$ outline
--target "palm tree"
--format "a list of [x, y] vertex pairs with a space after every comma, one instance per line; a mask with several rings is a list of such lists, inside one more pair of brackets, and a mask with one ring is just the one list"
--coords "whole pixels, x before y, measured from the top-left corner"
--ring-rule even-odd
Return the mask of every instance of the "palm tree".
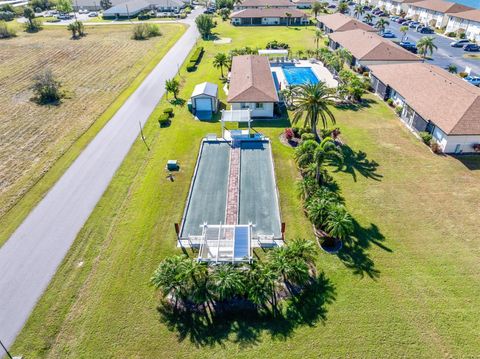
[[315, 196], [311, 197], [306, 206], [307, 211], [309, 220], [318, 228], [324, 227], [331, 206], [339, 203], [339, 198], [337, 194], [325, 187], [320, 187]]
[[364, 17], [364, 19], [366, 22], [371, 24], [373, 21], [374, 16], [370, 13], [366, 13]]
[[386, 19], [382, 18], [381, 18], [376, 22], [375, 27], [376, 28], [378, 29], [380, 33], [383, 33], [387, 25], [388, 26], [390, 23]]
[[224, 78], [223, 68], [226, 67], [228, 67], [229, 59], [227, 55], [223, 53], [219, 53], [215, 55], [213, 62], [213, 66], [216, 68], [220, 68], [221, 72], [221, 77]]
[[405, 39], [406, 35], [407, 31], [408, 33], [409, 27], [407, 26], [401, 26], [400, 29], [399, 29], [402, 34], [403, 34], [402, 39], [403, 40]]
[[314, 242], [310, 240], [300, 239], [299, 237], [288, 242], [288, 246], [293, 255], [294, 256], [302, 259], [309, 264], [313, 264], [315, 260], [317, 253], [316, 247]]
[[298, 180], [296, 184], [297, 191], [299, 198], [305, 201], [311, 197], [320, 188], [314, 178], [309, 176], [305, 176]]
[[347, 12], [348, 12], [349, 8], [347, 3], [345, 1], [341, 0], [339, 3], [337, 8], [337, 12], [344, 14]]
[[67, 26], [67, 30], [71, 31], [72, 33], [72, 38], [74, 39], [76, 38], [77, 28], [77, 27], [75, 23], [71, 23]]
[[293, 124], [297, 124], [304, 117], [304, 127], [310, 127], [313, 134], [318, 138], [317, 127], [319, 120], [325, 129], [330, 121], [333, 125], [336, 122], [333, 114], [329, 107], [337, 97], [335, 89], [327, 87], [325, 83], [320, 81], [316, 84], [310, 84], [310, 83], [298, 86], [295, 91]]
[[285, 15], [287, 19], [287, 28], [290, 24], [290, 20], [292, 16], [292, 14], [287, 12], [286, 11]]
[[316, 47], [317, 51], [319, 47], [319, 43], [321, 39], [322, 39], [324, 35], [322, 30], [316, 28], [314, 37], [315, 36], [314, 40], [315, 40]]
[[354, 8], [354, 15], [358, 20], [365, 12], [365, 11], [362, 4], [356, 4]]
[[293, 104], [294, 88], [293, 86], [289, 85], [287, 85], [284, 89], [280, 90], [280, 93], [283, 98], [284, 101], [287, 108], [291, 108]]
[[343, 205], [335, 205], [330, 208], [329, 213], [326, 220], [326, 225], [325, 227], [329, 234], [331, 236], [342, 240], [345, 239], [353, 233], [354, 227], [353, 220]]
[[168, 97], [168, 93], [172, 93], [174, 95], [174, 99], [177, 100], [177, 96], [179, 91], [179, 83], [176, 79], [172, 78], [174, 79], [166, 80], [165, 85], [165, 90], [167, 91], [167, 95]]
[[248, 299], [257, 306], [263, 307], [268, 310], [268, 303], [271, 303], [273, 314], [274, 314], [278, 311], [276, 291], [276, 283], [277, 275], [270, 266], [256, 262], [252, 262], [251, 268], [248, 272], [247, 289], [246, 287]]
[[329, 137], [325, 137], [320, 143], [315, 150], [314, 156], [316, 167], [316, 179], [319, 184], [321, 184], [325, 181], [322, 175], [323, 166], [326, 161], [332, 161], [343, 162], [343, 155], [341, 151], [341, 148], [336, 145], [333, 139]]
[[425, 59], [427, 55], [427, 53], [433, 54], [433, 51], [437, 49], [437, 47], [434, 42], [435, 38], [430, 36], [425, 36], [427, 37], [422, 37], [417, 43], [417, 47], [420, 53], [423, 57]]
[[312, 5], [311, 10], [314, 15], [315, 19], [316, 19], [319, 13], [324, 12], [325, 12], [325, 8], [324, 4], [321, 3], [317, 1], [314, 1]]
[[335, 54], [341, 59], [343, 63], [351, 65], [353, 57], [351, 53], [347, 49], [343, 48], [337, 48], [339, 49], [335, 50]]
[[307, 282], [309, 277], [308, 270], [308, 266], [305, 260], [296, 256], [288, 246], [284, 246], [282, 247], [277, 247], [269, 252], [269, 264], [271, 268], [285, 284], [288, 290], [292, 293], [291, 284], [303, 285]]
[[231, 265], [227, 264], [225, 265], [217, 266], [213, 271], [210, 277], [209, 285], [211, 286], [211, 291], [214, 295], [216, 299], [222, 302], [243, 294], [245, 291], [245, 282], [243, 274], [243, 271], [237, 269]]
[[304, 141], [295, 149], [294, 156], [298, 166], [301, 168], [304, 168], [315, 161], [315, 151], [318, 147], [318, 143], [313, 140], [308, 140]]
[[304, 53], [304, 51], [302, 50], [298, 50], [297, 53], [298, 58], [301, 59]]
[[174, 305], [174, 309], [177, 310], [177, 304], [179, 299], [183, 301], [185, 298], [185, 281], [183, 280], [182, 263], [186, 258], [182, 256], [172, 256], [163, 260], [155, 271], [150, 280], [150, 283], [156, 288], [160, 290], [164, 298], [170, 296], [175, 299]]

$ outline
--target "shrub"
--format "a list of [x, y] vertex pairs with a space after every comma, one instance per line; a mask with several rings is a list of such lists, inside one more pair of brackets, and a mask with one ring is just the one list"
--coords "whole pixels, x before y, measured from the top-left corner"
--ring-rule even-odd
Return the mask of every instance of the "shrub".
[[302, 141], [315, 140], [316, 138], [316, 136], [314, 134], [310, 133], [304, 133], [301, 135], [301, 139]]
[[272, 41], [271, 41], [266, 44], [266, 49], [289, 49], [289, 45], [287, 43], [279, 42], [276, 40]]
[[427, 145], [430, 145], [432, 141], [432, 135], [430, 133], [423, 131], [419, 133], [419, 135], [424, 143]]
[[161, 36], [161, 33], [157, 25], [153, 24], [142, 23], [140, 24], [136, 24], [133, 29], [132, 39], [137, 40], [144, 40], [157, 36]]
[[174, 108], [167, 108], [163, 110], [163, 113], [168, 115], [170, 119], [171, 118], [172, 118], [174, 114], [173, 109]]
[[392, 106], [393, 104], [393, 99], [389, 98], [386, 100], [386, 101], [389, 106]]
[[287, 139], [288, 140], [292, 140], [294, 136], [294, 133], [292, 129], [290, 128], [286, 128], [285, 131], [285, 136]]
[[331, 137], [331, 135], [333, 131], [334, 130], [328, 129], [322, 129], [321, 128], [320, 133], [321, 138], [330, 137]]
[[437, 154], [442, 152], [440, 146], [437, 141], [432, 138], [432, 140], [430, 142], [430, 147], [432, 151], [433, 152]]
[[364, 71], [362, 75], [365, 77], [369, 77], [369, 72], [368, 71]]
[[468, 73], [464, 72], [460, 72], [459, 75], [461, 78], [464, 78], [468, 76]]
[[151, 18], [149, 17], [151, 17], [149, 13], [144, 11], [145, 12], [140, 13], [138, 16], [138, 20], [147, 20]]
[[461, 39], [465, 39], [466, 38], [466, 34], [464, 33], [460, 33], [459, 38]]
[[12, 21], [14, 19], [15, 15], [13, 12], [7, 11], [0, 11], [0, 21]]
[[395, 108], [395, 112], [398, 113], [396, 114], [400, 116], [403, 110], [403, 106], [396, 106]]
[[187, 66], [187, 71], [190, 72], [194, 71], [204, 51], [204, 48], [202, 47], [198, 47], [191, 56], [189, 60], [189, 62]]
[[303, 127], [299, 129], [299, 135], [301, 136], [306, 133], [311, 133], [311, 129], [308, 127]]
[[5, 21], [0, 21], [0, 39], [10, 38], [16, 36], [16, 33], [14, 29], [8, 27]]
[[456, 33], [452, 31], [450, 33], [449, 31], [446, 35], [446, 36], [454, 38], [455, 36], [456, 38]]
[[164, 127], [170, 124], [170, 118], [169, 114], [165, 113], [164, 113], [159, 116], [158, 120], [160, 127]]
[[36, 101], [40, 104], [47, 104], [58, 103], [62, 96], [60, 89], [61, 84], [55, 79], [53, 73], [48, 69], [42, 73], [35, 76], [34, 78], [33, 93], [34, 91]]

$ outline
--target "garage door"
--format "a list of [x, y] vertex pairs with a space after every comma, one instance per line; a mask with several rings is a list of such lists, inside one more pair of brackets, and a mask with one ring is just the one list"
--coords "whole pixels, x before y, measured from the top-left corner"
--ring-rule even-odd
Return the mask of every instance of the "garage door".
[[196, 101], [196, 111], [212, 111], [212, 107], [211, 100], [208, 98], [197, 98]]

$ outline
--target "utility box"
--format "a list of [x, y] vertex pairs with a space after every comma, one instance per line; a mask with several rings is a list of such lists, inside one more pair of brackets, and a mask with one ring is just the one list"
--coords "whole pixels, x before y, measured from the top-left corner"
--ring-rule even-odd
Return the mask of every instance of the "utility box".
[[167, 170], [174, 171], [178, 170], [179, 168], [178, 161], [176, 160], [168, 160], [167, 165]]

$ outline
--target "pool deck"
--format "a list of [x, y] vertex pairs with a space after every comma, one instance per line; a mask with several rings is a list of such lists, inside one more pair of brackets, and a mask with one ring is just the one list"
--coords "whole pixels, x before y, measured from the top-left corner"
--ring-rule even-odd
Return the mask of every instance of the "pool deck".
[[334, 79], [333, 75], [330, 72], [322, 63], [318, 61], [314, 63], [307, 60], [300, 60], [294, 63], [278, 63], [271, 63], [271, 71], [275, 73], [277, 77], [278, 81], [280, 85], [280, 89], [284, 89], [288, 86], [288, 82], [287, 82], [281, 67], [284, 66], [306, 67], [310, 67], [316, 76], [319, 80], [324, 82], [330, 87], [334, 88], [338, 86], [338, 81]]

